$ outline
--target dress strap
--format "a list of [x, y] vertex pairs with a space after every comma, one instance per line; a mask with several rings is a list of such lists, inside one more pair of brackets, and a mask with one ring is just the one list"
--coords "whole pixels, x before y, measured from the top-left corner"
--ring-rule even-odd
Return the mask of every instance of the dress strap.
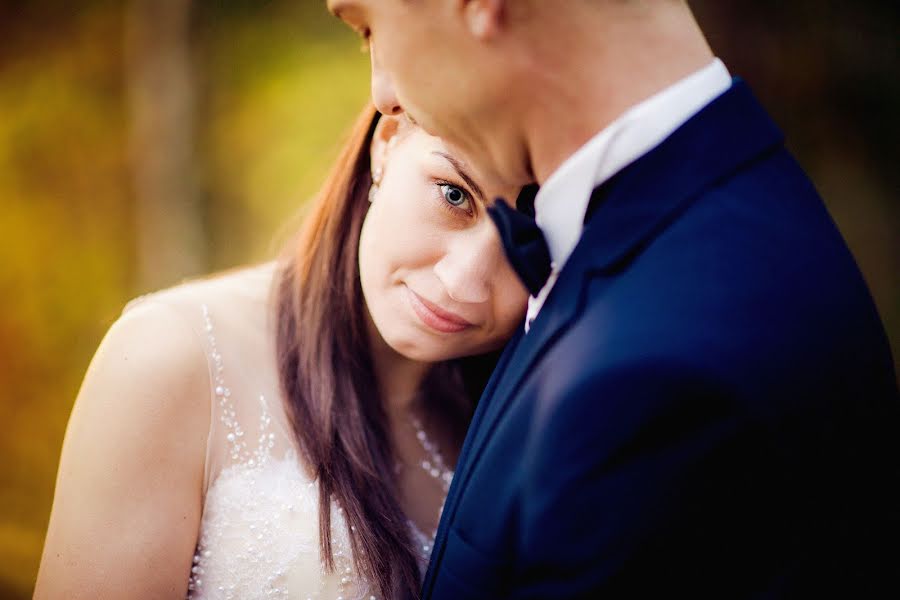
[[[239, 464], [249, 467], [258, 467], [268, 461], [275, 443], [275, 435], [270, 429], [272, 420], [266, 396], [262, 394], [257, 394], [258, 422], [255, 431], [257, 435], [256, 443], [248, 443], [248, 435], [241, 423], [232, 390], [225, 377], [225, 365], [220, 351], [208, 305], [204, 303], [201, 307], [209, 348], [211, 374], [213, 385], [213, 412], [210, 422], [222, 425], [227, 452], [230, 459], [230, 464]], [[211, 424], [211, 433], [215, 427]]]

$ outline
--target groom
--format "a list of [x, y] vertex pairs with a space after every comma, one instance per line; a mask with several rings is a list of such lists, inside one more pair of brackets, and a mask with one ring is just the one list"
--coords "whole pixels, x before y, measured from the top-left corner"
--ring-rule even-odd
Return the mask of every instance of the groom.
[[406, 115], [459, 150], [482, 175], [500, 184], [526, 185], [515, 212], [500, 200], [491, 209], [510, 259], [532, 294], [524, 326], [504, 354], [477, 410], [459, 461], [424, 585], [423, 598], [692, 598], [873, 597], [896, 591], [900, 440], [896, 378], [886, 336], [863, 279], [813, 186], [784, 147], [782, 135], [752, 94], [712, 53], [684, 0], [329, 0], [330, 9], [371, 42], [373, 98], [382, 113]]

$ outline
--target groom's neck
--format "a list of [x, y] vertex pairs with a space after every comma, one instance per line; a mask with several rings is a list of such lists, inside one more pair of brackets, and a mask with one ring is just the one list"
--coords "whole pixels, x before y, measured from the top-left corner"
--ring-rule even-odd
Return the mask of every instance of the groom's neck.
[[681, 2], [652, 2], [653, 8], [641, 9], [646, 3], [610, 3], [615, 15], [605, 15], [598, 9], [593, 20], [583, 20], [578, 27], [570, 27], [566, 33], [549, 31], [541, 39], [532, 56], [536, 80], [532, 81], [531, 100], [523, 120], [533, 176], [541, 184], [569, 157], [595, 135], [630, 108], [710, 63], [713, 59], [713, 54], [687, 5]]

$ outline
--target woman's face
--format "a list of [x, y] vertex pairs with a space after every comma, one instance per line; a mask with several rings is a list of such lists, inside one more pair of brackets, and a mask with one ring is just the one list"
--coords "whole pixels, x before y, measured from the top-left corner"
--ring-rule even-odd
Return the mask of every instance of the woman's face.
[[450, 154], [441, 140], [409, 125], [383, 152], [377, 152], [373, 141], [373, 167], [382, 166], [383, 176], [362, 227], [359, 256], [362, 289], [373, 324], [390, 347], [405, 357], [427, 363], [497, 350], [512, 334], [524, 315], [528, 293], [506, 261], [500, 239], [485, 209], [486, 199], [503, 196], [512, 202], [518, 190], [490, 190], [481, 188], [457, 159]]

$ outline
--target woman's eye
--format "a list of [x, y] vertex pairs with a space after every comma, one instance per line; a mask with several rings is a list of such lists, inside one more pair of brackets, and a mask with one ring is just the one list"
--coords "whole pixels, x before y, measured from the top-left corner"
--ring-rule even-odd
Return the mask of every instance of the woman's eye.
[[465, 191], [458, 187], [450, 184], [441, 184], [440, 187], [444, 199], [450, 204], [455, 207], [460, 207], [465, 204], [468, 199], [468, 195]]

